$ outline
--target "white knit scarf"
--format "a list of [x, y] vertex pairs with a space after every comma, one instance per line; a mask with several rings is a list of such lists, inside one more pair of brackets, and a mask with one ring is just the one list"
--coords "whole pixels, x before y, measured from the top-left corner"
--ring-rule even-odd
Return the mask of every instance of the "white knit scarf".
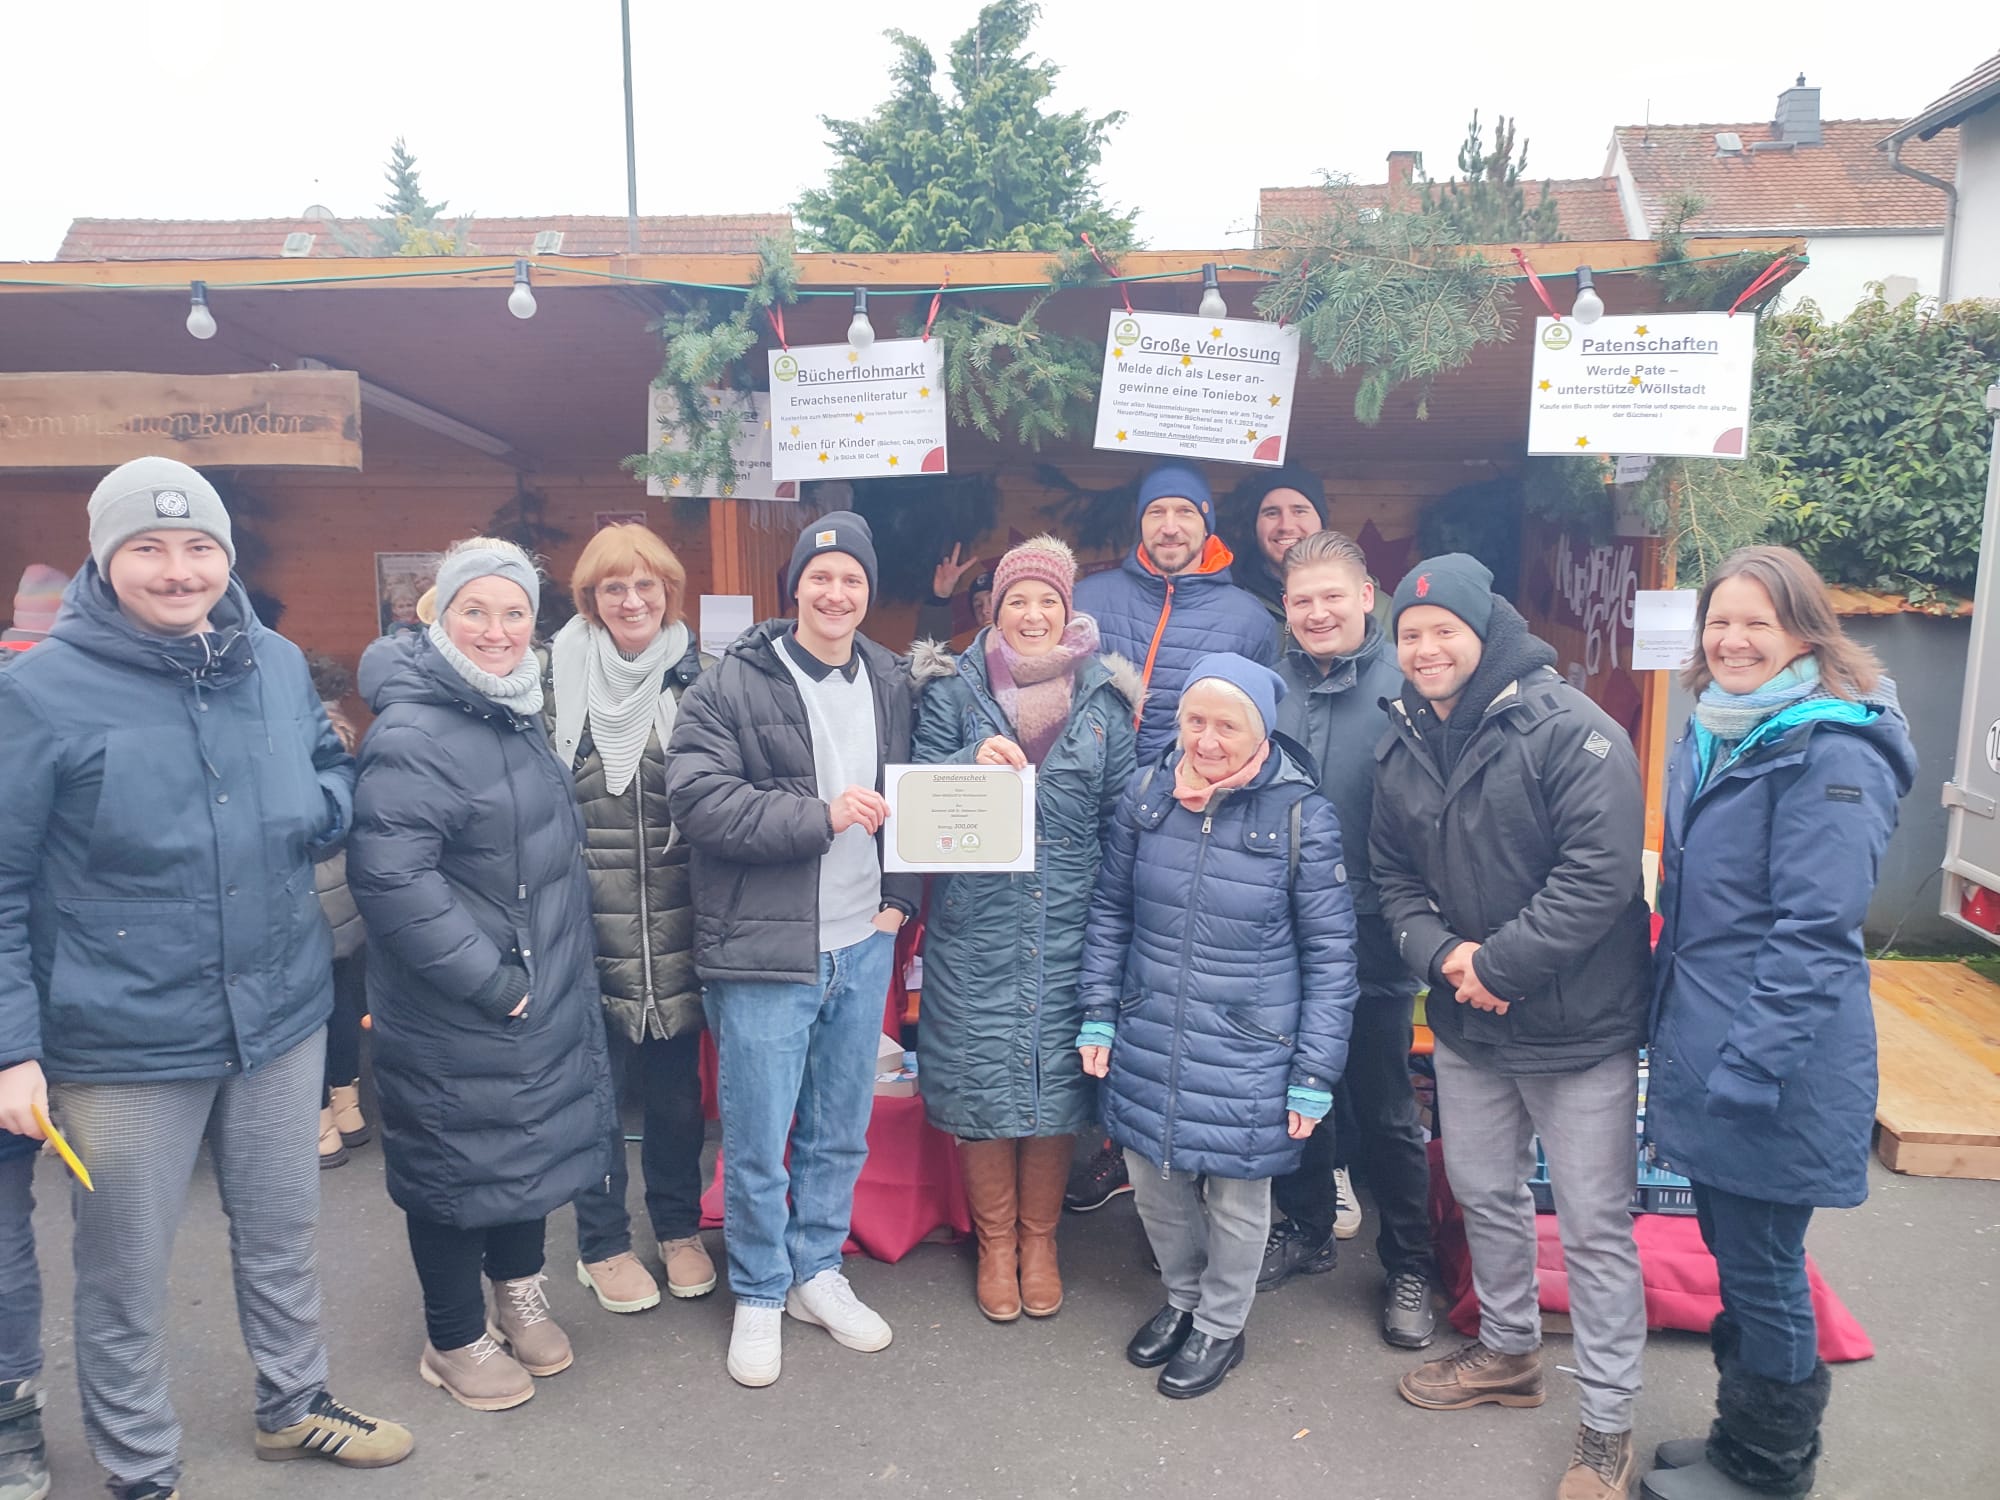
[[543, 702], [543, 690], [539, 663], [531, 651], [525, 651], [515, 669], [506, 677], [497, 676], [479, 667], [449, 639], [440, 620], [429, 627], [428, 638], [447, 663], [476, 692], [520, 717], [531, 718], [540, 712]]
[[675, 695], [664, 687], [664, 673], [686, 654], [692, 635], [684, 621], [665, 627], [641, 653], [629, 659], [619, 652], [608, 631], [577, 615], [553, 638], [551, 656], [557, 703], [553, 746], [563, 765], [572, 765], [586, 724], [603, 766], [608, 794], [622, 797], [635, 777], [647, 745], [655, 732], [664, 753], [678, 715]]

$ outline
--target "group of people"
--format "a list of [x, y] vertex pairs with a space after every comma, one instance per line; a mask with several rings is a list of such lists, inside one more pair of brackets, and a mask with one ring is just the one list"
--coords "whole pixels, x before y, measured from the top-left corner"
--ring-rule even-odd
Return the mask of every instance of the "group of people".
[[[350, 755], [294, 646], [259, 624], [235, 578], [228, 513], [195, 470], [149, 458], [110, 473], [90, 500], [90, 553], [47, 631], [0, 679], [0, 1261], [0, 1498], [42, 1494], [39, 1314], [26, 1165], [53, 1115], [97, 1180], [75, 1199], [77, 1367], [88, 1443], [125, 1500], [174, 1496], [181, 1467], [165, 1357], [166, 1256], [201, 1143], [212, 1150], [257, 1389], [257, 1455], [383, 1466], [408, 1456], [410, 1432], [331, 1396], [313, 1247], [318, 1165], [363, 1132], [345, 1056], [327, 1066], [335, 951], [313, 869], [335, 853], [360, 928], [388, 1192], [404, 1214], [425, 1313], [419, 1376], [474, 1410], [516, 1407], [575, 1358], [546, 1293], [545, 1220], [575, 1206], [581, 1282], [613, 1313], [657, 1306], [661, 1286], [632, 1248], [619, 1082], [642, 1100], [644, 1195], [668, 1293], [700, 1297], [719, 1280], [699, 1236], [702, 1029], [718, 1051], [732, 1379], [759, 1388], [780, 1378], [786, 1317], [867, 1353], [893, 1339], [841, 1272], [899, 929], [925, 923], [919, 1078], [930, 1123], [956, 1138], [977, 1244], [976, 1307], [994, 1322], [1055, 1316], [1065, 1300], [1056, 1237], [1077, 1142], [1118, 1154], [1160, 1274], [1163, 1303], [1126, 1347], [1168, 1398], [1201, 1397], [1242, 1361], [1256, 1293], [1332, 1264], [1335, 1162], [1353, 1163], [1379, 1213], [1383, 1338], [1416, 1350], [1435, 1341], [1425, 1135], [1407, 1071], [1416, 992], [1428, 986], [1440, 1130], [1483, 1312], [1478, 1338], [1403, 1375], [1401, 1396], [1431, 1411], [1544, 1401], [1530, 1172], [1537, 1135], [1548, 1160], [1568, 1265], [1582, 1418], [1560, 1500], [1629, 1494], [1645, 1314], [1630, 1220], [1639, 1047], [1650, 1042], [1650, 1149], [1689, 1179], [1721, 1276], [1717, 1417], [1708, 1437], [1663, 1445], [1643, 1485], [1658, 1500], [1807, 1492], [1829, 1387], [1806, 1287], [1802, 1239], [1813, 1209], [1861, 1201], [1875, 1073], [1860, 920], [1914, 760], [1892, 687], [1839, 629], [1821, 583], [1795, 553], [1765, 546], [1730, 557], [1701, 592], [1696, 714], [1671, 767], [1657, 952], [1641, 872], [1641, 773], [1625, 732], [1567, 680], [1480, 563], [1457, 553], [1419, 562], [1382, 609], [1362, 550], [1328, 523], [1319, 481], [1290, 465], [1238, 492], [1245, 557], [1232, 555], [1199, 471], [1162, 463], [1137, 487], [1138, 544], [1116, 569], [1085, 577], [1057, 537], [1014, 546], [983, 578], [990, 615], [961, 651], [933, 639], [900, 656], [862, 632], [880, 585], [873, 535], [851, 511], [808, 520], [786, 571], [794, 608], [707, 657], [684, 623], [685, 571], [661, 538], [634, 524], [600, 530], [571, 577], [577, 617], [538, 649], [542, 576], [512, 542], [472, 537], [447, 553], [420, 621], [369, 646], [357, 678], [375, 721]], [[883, 869], [884, 766], [909, 761], [1036, 770], [1034, 870], [916, 877]], [[940, 565], [936, 607], [965, 567]]]

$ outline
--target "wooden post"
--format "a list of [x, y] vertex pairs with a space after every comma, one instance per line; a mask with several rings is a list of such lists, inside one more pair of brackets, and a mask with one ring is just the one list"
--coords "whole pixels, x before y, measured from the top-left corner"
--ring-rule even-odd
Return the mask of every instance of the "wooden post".
[[[1645, 673], [1640, 736], [1642, 777], [1645, 794], [1644, 847], [1658, 859], [1664, 848], [1664, 799], [1666, 786], [1669, 697], [1672, 673], [1656, 670]], [[1641, 588], [1668, 589], [1676, 588], [1680, 511], [1679, 481], [1675, 477], [1668, 482], [1666, 501], [1667, 516], [1664, 536], [1647, 540], [1641, 556]], [[1656, 879], [1657, 864], [1652, 868]]]

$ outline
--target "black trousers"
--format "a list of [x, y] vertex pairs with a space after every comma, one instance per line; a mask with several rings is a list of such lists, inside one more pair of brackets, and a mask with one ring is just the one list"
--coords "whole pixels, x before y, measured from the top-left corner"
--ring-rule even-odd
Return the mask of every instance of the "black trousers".
[[364, 949], [347, 957], [335, 960], [332, 967], [334, 1002], [328, 1025], [322, 1108], [330, 1103], [330, 1088], [354, 1084], [360, 1076], [360, 1043], [362, 1018], [366, 1011], [366, 993], [365, 980], [366, 954]]
[[410, 1247], [423, 1294], [426, 1328], [432, 1347], [444, 1352], [474, 1343], [486, 1329], [486, 1307], [480, 1274], [499, 1282], [538, 1274], [543, 1268], [545, 1220], [539, 1219], [477, 1229], [460, 1229], [410, 1214], [406, 1216]]
[[1342, 1087], [1354, 1124], [1350, 1139], [1338, 1140], [1333, 1116], [1307, 1139], [1298, 1171], [1273, 1179], [1273, 1199], [1282, 1213], [1320, 1239], [1331, 1233], [1335, 1206], [1333, 1168], [1345, 1157], [1371, 1189], [1378, 1221], [1377, 1253], [1388, 1275], [1410, 1272], [1436, 1278], [1428, 1215], [1428, 1162], [1421, 1118], [1409, 1077], [1415, 983], [1397, 956], [1385, 921], [1373, 914], [1358, 917], [1361, 994], [1355, 1013]]
[[[635, 1046], [620, 1025], [606, 1021], [612, 1071], [622, 1098], [629, 1083], [636, 1082], [642, 1110], [641, 1168], [648, 1214], [656, 1240], [683, 1239], [699, 1231], [702, 1183], [700, 1160], [705, 1134], [699, 1064], [700, 1030], [667, 1039], [649, 1037]], [[614, 1121], [609, 1187], [588, 1188], [574, 1200], [581, 1259], [594, 1262], [631, 1250], [631, 1225], [627, 1206], [628, 1152], [621, 1118]]]

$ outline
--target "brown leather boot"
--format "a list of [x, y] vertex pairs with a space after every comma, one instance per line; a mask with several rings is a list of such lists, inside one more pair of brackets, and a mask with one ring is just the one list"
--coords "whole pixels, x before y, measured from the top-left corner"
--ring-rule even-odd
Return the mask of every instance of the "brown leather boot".
[[1029, 1317], [1050, 1317], [1059, 1311], [1064, 1299], [1054, 1236], [1061, 1217], [1075, 1139], [1071, 1136], [1022, 1139], [1019, 1143], [1018, 1190], [1018, 1228], [1021, 1302]]
[[1016, 1147], [1017, 1140], [960, 1141], [958, 1148], [962, 1176], [978, 1242], [977, 1299], [981, 1312], [991, 1321], [1006, 1322], [1019, 1318], [1022, 1308], [1017, 1267]]

